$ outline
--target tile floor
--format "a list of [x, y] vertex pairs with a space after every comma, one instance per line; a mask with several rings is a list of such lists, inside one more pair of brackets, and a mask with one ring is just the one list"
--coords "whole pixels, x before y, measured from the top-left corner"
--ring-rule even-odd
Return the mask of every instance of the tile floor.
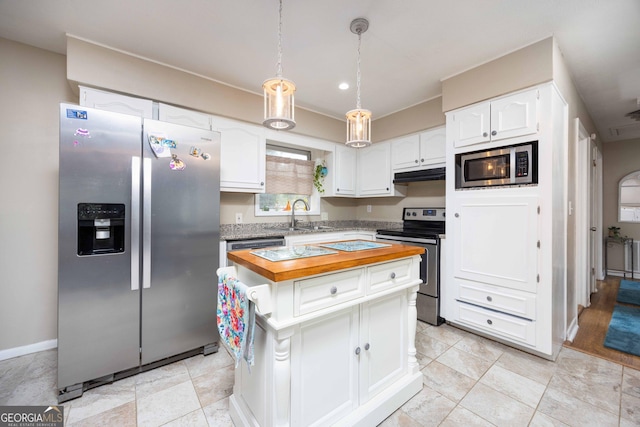
[[[425, 388], [380, 425], [384, 427], [443, 426], [632, 426], [640, 426], [640, 371], [628, 368], [569, 349], [563, 348], [556, 362], [550, 362], [446, 325], [435, 327], [419, 322], [416, 346], [424, 379]], [[81, 398], [65, 403], [65, 426], [232, 426], [228, 411], [228, 396], [232, 393], [233, 377], [233, 361], [224, 350], [206, 357], [197, 356], [104, 386], [87, 391]], [[0, 405], [35, 405], [56, 404], [56, 350], [50, 350], [0, 362]]]

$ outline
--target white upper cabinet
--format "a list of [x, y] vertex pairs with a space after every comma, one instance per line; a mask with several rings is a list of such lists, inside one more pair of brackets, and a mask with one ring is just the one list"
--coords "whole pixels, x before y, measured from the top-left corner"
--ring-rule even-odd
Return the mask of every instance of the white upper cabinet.
[[446, 129], [445, 126], [420, 133], [420, 164], [422, 168], [434, 166], [444, 166], [446, 158]]
[[162, 103], [159, 103], [158, 112], [160, 121], [189, 126], [207, 130], [212, 130], [212, 115], [207, 114], [192, 110], [185, 109]]
[[391, 140], [393, 168], [394, 171], [406, 171], [415, 170], [420, 167], [420, 134], [414, 134]]
[[328, 174], [325, 180], [325, 196], [356, 196], [356, 191], [357, 151], [356, 149], [339, 144], [335, 144], [335, 151], [329, 153], [327, 157], [327, 162]]
[[405, 195], [399, 191], [406, 190], [406, 186], [400, 186], [396, 191], [396, 187], [393, 183], [393, 177], [391, 169], [391, 144], [388, 142], [374, 143], [369, 147], [357, 149], [357, 197], [364, 197], [397, 196]]
[[465, 147], [524, 135], [537, 133], [538, 129], [537, 107], [538, 101], [538, 90], [530, 90], [525, 92], [499, 98], [490, 102], [485, 102], [466, 108], [458, 110], [450, 114], [450, 127], [453, 143], [455, 148]]
[[109, 92], [96, 89], [79, 86], [79, 105], [99, 109], [151, 119], [153, 118], [153, 103], [151, 100], [133, 97]]
[[440, 127], [417, 134], [414, 134], [391, 140], [392, 168], [393, 172], [404, 172], [430, 168], [444, 166], [446, 157], [446, 132], [445, 127]]
[[213, 117], [212, 129], [221, 132], [221, 156], [220, 179], [221, 191], [259, 193], [264, 193], [265, 189], [266, 145], [266, 140], [263, 128], [244, 124], [239, 122]]

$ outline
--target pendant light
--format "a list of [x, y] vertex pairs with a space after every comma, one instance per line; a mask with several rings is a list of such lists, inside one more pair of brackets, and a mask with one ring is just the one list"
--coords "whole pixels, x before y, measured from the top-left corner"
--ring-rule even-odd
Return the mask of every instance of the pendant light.
[[346, 145], [355, 148], [361, 148], [371, 145], [371, 111], [361, 108], [360, 95], [360, 82], [361, 78], [360, 67], [360, 57], [361, 35], [367, 31], [369, 24], [368, 20], [361, 18], [356, 18], [351, 22], [350, 27], [351, 32], [358, 35], [358, 48], [357, 71], [357, 96], [356, 109], [346, 112], [347, 124], [347, 138]]
[[275, 78], [268, 79], [263, 83], [264, 99], [264, 118], [263, 125], [269, 128], [277, 130], [289, 130], [295, 127], [294, 110], [294, 94], [296, 87], [293, 82], [282, 77], [282, 0], [279, 0], [279, 7], [278, 46], [278, 52], [277, 73]]

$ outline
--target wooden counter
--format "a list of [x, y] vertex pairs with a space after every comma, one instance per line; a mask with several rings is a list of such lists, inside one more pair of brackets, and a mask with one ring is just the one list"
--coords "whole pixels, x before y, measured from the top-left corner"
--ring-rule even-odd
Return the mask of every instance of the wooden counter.
[[[336, 254], [331, 254], [285, 261], [270, 261], [252, 254], [253, 249], [228, 252], [228, 259], [272, 281], [277, 282], [320, 274], [370, 264], [388, 261], [415, 255], [420, 255], [424, 253], [424, 248], [415, 246], [408, 246], [397, 244], [391, 244], [383, 248], [369, 249], [350, 252], [340, 251]], [[308, 246], [318, 246], [316, 245], [304, 245]]]

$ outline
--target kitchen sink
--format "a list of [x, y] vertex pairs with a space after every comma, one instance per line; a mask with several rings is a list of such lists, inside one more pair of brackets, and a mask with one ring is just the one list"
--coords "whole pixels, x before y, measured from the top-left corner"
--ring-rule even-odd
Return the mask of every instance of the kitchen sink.
[[271, 261], [282, 261], [319, 256], [333, 254], [337, 254], [338, 251], [320, 247], [300, 245], [302, 246], [297, 246], [278, 248], [263, 249], [252, 251], [249, 253]]
[[334, 228], [335, 227], [325, 226], [298, 226], [294, 227], [286, 227], [272, 228], [269, 230], [274, 231], [310, 231], [333, 230]]

